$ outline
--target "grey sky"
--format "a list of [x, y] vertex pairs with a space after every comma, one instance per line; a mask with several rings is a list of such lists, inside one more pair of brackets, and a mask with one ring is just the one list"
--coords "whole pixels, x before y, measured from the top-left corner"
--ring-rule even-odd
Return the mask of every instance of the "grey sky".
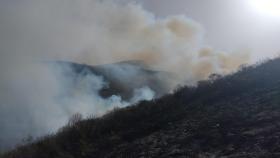
[[[140, 3], [145, 9], [153, 13], [158, 17], [164, 17], [172, 15], [183, 14], [193, 19], [201, 24], [205, 30], [206, 43], [217, 49], [228, 51], [233, 51], [245, 49], [249, 49], [252, 53], [252, 57], [256, 60], [277, 54], [280, 52], [280, 44], [277, 42], [280, 41], [280, 17], [272, 17], [267, 15], [263, 15], [247, 3], [252, 0], [116, 0], [114, 1], [135, 2]], [[1, 4], [11, 4], [13, 5], [24, 1], [14, 0], [0, 0]], [[1, 5], [6, 8], [7, 8], [7, 5]]]
[[137, 0], [138, 3], [142, 4], [144, 8], [154, 13], [156, 16], [161, 17], [178, 14], [183, 14], [193, 19], [201, 24], [205, 28], [207, 43], [218, 49], [229, 51], [246, 48], [251, 50], [253, 59], [259, 59], [274, 55], [280, 51], [280, 17], [273, 17], [261, 14], [251, 6], [249, 5], [248, 0]]

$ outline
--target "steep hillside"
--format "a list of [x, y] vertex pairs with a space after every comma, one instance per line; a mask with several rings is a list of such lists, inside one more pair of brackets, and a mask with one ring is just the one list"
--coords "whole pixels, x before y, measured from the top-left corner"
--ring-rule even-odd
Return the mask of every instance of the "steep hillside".
[[136, 105], [121, 109], [117, 109], [100, 118], [90, 118], [79, 122], [79, 117], [73, 118], [69, 125], [63, 128], [57, 133], [41, 139], [36, 142], [19, 148], [3, 155], [2, 158], [76, 158], [105, 157], [110, 158], [121, 157], [125, 158], [150, 157], [188, 157], [192, 158], [199, 157], [220, 157], [225, 156], [230, 158], [241, 157], [280, 157], [280, 57], [256, 66], [246, 67], [234, 74], [224, 77], [213, 77], [212, 80], [199, 82], [198, 87], [186, 87], [179, 90], [175, 93], [150, 102], [144, 101]]
[[161, 71], [156, 71], [149, 67], [141, 61], [130, 60], [132, 61], [127, 61], [119, 62], [111, 64], [99, 65], [92, 66], [88, 65], [62, 61], [51, 62], [51, 64], [56, 66], [56, 68], [64, 68], [63, 72], [65, 73], [65, 67], [67, 70], [65, 75], [71, 78], [77, 78], [83, 75], [93, 74], [98, 76], [102, 76], [103, 78], [108, 84], [107, 86], [102, 88], [99, 93], [102, 97], [106, 98], [113, 95], [117, 95], [121, 96], [123, 100], [129, 101], [133, 96], [134, 89], [138, 89], [144, 86], [151, 88], [155, 93], [157, 97], [161, 96], [169, 91], [170, 87], [166, 86], [169, 79], [172, 79], [173, 75], [169, 73]]

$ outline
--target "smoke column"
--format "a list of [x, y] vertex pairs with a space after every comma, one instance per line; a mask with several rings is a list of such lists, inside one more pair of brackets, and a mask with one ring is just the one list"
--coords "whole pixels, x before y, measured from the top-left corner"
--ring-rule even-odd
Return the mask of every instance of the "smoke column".
[[[78, 88], [73, 92], [69, 92], [69, 86], [73, 82], [71, 77], [65, 77], [65, 73], [73, 73], [66, 67], [51, 67], [41, 61], [69, 61], [91, 65], [104, 64], [127, 60], [140, 60], [153, 69], [169, 72], [177, 76], [171, 79], [167, 79], [167, 84], [171, 89], [179, 85], [194, 85], [198, 81], [206, 78], [213, 73], [225, 74], [236, 70], [240, 64], [246, 63], [249, 59], [248, 53], [233, 52], [229, 53], [218, 51], [206, 45], [203, 40], [204, 32], [202, 26], [183, 15], [158, 18], [135, 3], [122, 4], [111, 1], [85, 0], [81, 1], [73, 0], [24, 0], [20, 1], [14, 0], [2, 0], [0, 4], [0, 51], [1, 55], [0, 70], [1, 75], [0, 79], [0, 147], [8, 147], [17, 143], [27, 135], [38, 136], [55, 131], [66, 123], [70, 116], [78, 112], [84, 115], [94, 114], [100, 115], [116, 106], [122, 107], [143, 100], [150, 100], [156, 95], [147, 85], [135, 90], [132, 100], [124, 101], [120, 96], [114, 95], [106, 99], [99, 96], [97, 92], [108, 84], [101, 76], [85, 72], [84, 76], [78, 79]], [[118, 76], [125, 79], [126, 74], [122, 73]], [[96, 87], [89, 90], [88, 87]]]

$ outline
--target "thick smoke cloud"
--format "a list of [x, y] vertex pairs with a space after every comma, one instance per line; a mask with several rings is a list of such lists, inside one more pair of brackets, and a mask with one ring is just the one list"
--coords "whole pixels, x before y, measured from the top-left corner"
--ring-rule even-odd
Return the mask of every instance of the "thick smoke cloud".
[[[0, 51], [1, 55], [0, 70], [1, 75], [0, 88], [0, 146], [6, 147], [14, 144], [27, 135], [39, 136], [56, 130], [64, 124], [71, 115], [78, 112], [84, 115], [93, 114], [100, 115], [116, 106], [122, 107], [141, 100], [150, 100], [157, 94], [144, 84], [140, 89], [135, 89], [134, 94], [131, 100], [125, 101], [118, 95], [113, 95], [106, 99], [100, 97], [98, 91], [108, 84], [102, 77], [86, 72], [80, 79], [75, 90], [69, 88], [72, 82], [72, 78], [64, 74], [72, 74], [68, 67], [50, 66], [43, 61], [54, 61], [58, 60], [69, 61], [91, 65], [103, 64], [126, 60], [140, 60], [154, 69], [165, 71], [174, 74], [174, 78], [167, 80], [167, 86], [171, 89], [180, 84], [195, 84], [198, 80], [205, 79], [212, 73], [226, 74], [232, 72], [241, 64], [246, 63], [249, 57], [247, 53], [224, 53], [205, 46], [203, 39], [204, 34], [202, 28], [199, 24], [183, 15], [158, 18], [135, 3], [121, 4], [111, 1], [85, 0], [81, 1], [75, 0], [24, 0], [20, 1], [14, 0], [9, 1], [3, 0], [0, 4]], [[124, 80], [127, 74], [123, 73], [118, 76]]]

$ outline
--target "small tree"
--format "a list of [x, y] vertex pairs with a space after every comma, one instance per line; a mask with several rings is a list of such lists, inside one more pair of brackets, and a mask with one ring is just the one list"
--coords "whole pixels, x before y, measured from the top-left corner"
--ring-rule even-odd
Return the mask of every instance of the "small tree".
[[72, 126], [81, 121], [83, 117], [82, 114], [78, 113], [76, 113], [70, 117], [68, 123], [69, 126]]
[[221, 78], [222, 76], [222, 75], [214, 73], [210, 75], [209, 78], [210, 82], [214, 82], [216, 80]]

